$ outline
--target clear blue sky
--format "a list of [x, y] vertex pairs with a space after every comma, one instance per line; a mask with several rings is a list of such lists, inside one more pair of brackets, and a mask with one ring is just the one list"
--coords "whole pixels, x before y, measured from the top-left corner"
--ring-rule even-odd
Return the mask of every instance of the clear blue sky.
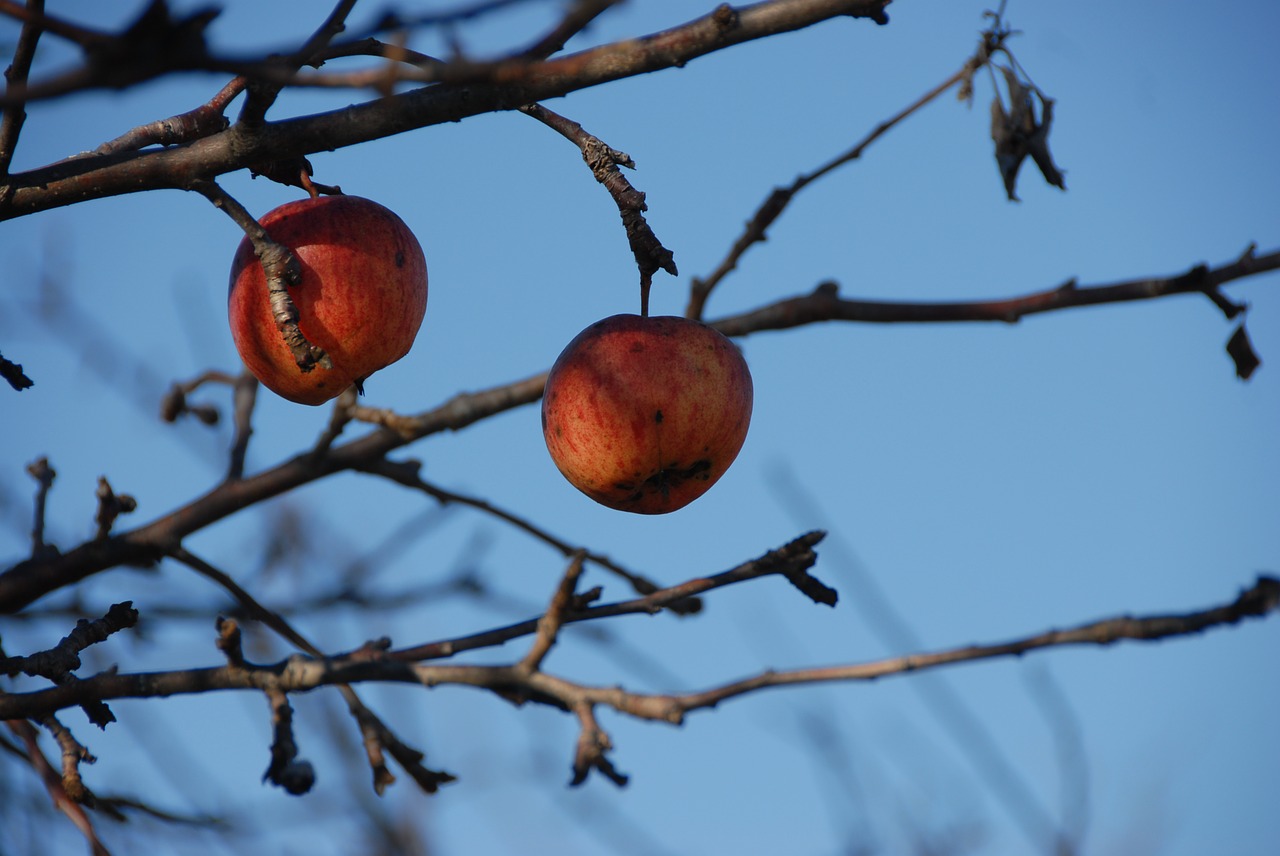
[[[755, 419], [742, 455], [718, 486], [686, 510], [661, 518], [629, 516], [594, 505], [563, 481], [546, 455], [534, 406], [411, 447], [435, 483], [485, 498], [667, 583], [726, 569], [818, 526], [830, 529], [816, 573], [843, 595], [831, 611], [770, 580], [718, 592], [699, 619], [634, 618], [569, 632], [546, 666], [572, 679], [657, 691], [699, 689], [767, 669], [861, 661], [901, 652], [878, 637], [874, 586], [927, 649], [998, 640], [1118, 614], [1189, 610], [1227, 601], [1261, 572], [1280, 573], [1280, 284], [1274, 274], [1232, 287], [1264, 365], [1248, 384], [1237, 380], [1223, 347], [1233, 328], [1207, 300], [1190, 297], [1037, 316], [1014, 326], [819, 326], [743, 339], [756, 387]], [[884, 682], [747, 696], [674, 729], [601, 713], [631, 785], [565, 788], [576, 729], [570, 717], [457, 690], [369, 689], [365, 697], [399, 731], [462, 781], [427, 799], [403, 776], [381, 808], [404, 823], [422, 824], [439, 853], [835, 853], [853, 836], [899, 854], [920, 834], [986, 854], [1031, 852], [1026, 837], [938, 715], [938, 694], [957, 696], [1054, 819], [1066, 814], [1053, 716], [1070, 714], [1088, 775], [1086, 854], [1273, 853], [1280, 791], [1280, 621], [1271, 619], [1173, 642], [1061, 651]], [[1260, 0], [1209, 13], [1201, 2], [1048, 4], [1012, 0], [1016, 56], [1058, 107], [1052, 144], [1070, 190], [1047, 188], [1027, 165], [1017, 205], [1004, 199], [987, 138], [990, 79], [981, 77], [972, 109], [948, 96], [882, 139], [862, 159], [806, 190], [708, 305], [713, 319], [806, 291], [831, 278], [850, 296], [935, 300], [1011, 296], [1077, 278], [1085, 284], [1167, 273], [1280, 246], [1278, 7]], [[46, 453], [60, 474], [50, 501], [51, 538], [66, 548], [91, 535], [97, 476], [139, 499], [138, 524], [184, 503], [222, 477], [230, 429], [159, 425], [156, 404], [170, 380], [238, 366], [224, 318], [226, 275], [240, 232], [200, 196], [173, 191], [108, 199], [0, 225], [0, 348], [38, 383], [30, 392], [0, 394], [0, 555], [7, 566], [28, 548], [30, 461]], [[526, 116], [492, 115], [311, 158], [319, 179], [392, 207], [421, 238], [432, 277], [427, 320], [411, 355], [369, 381], [367, 403], [411, 412], [540, 371], [592, 320], [637, 308], [635, 269], [613, 204], [566, 141]], [[635, 158], [653, 229], [675, 254], [682, 276], [655, 281], [654, 313], [681, 313], [689, 278], [711, 272], [767, 191], [824, 162], [954, 71], [973, 50], [987, 3], [898, 0], [888, 27], [843, 20], [548, 103]], [[375, 588], [391, 591], [444, 579], [469, 562], [508, 600], [483, 605], [455, 599], [388, 614], [339, 613], [298, 623], [335, 651], [386, 634], [402, 645], [473, 631], [537, 613], [564, 567], [560, 556], [497, 521], [459, 509], [427, 529], [429, 502], [368, 477], [343, 476], [230, 520], [191, 539], [191, 548], [245, 579], [258, 572], [267, 528], [301, 515], [311, 548], [255, 589], [276, 604], [337, 575], [404, 525], [423, 530], [405, 551], [377, 559]], [[296, 698], [299, 739], [321, 774], [316, 792], [298, 801], [259, 783], [269, 744], [267, 706], [257, 695], [115, 704], [120, 723], [99, 734], [72, 711], [64, 717], [101, 760], [85, 771], [90, 787], [145, 796], [179, 812], [253, 807], [269, 852], [345, 853], [347, 784], [332, 752], [334, 697]], [[212, 587], [167, 564], [157, 572], [114, 571], [81, 587], [91, 611], [132, 598], [144, 624], [94, 651], [94, 664], [134, 671], [214, 664], [212, 616], [224, 601]], [[222, 81], [201, 75], [32, 106], [14, 168], [39, 166], [205, 101]], [[315, 26], [321, 3], [232, 4], [212, 27], [214, 42], [231, 51], [286, 46]], [[311, 443], [329, 416], [261, 393], [249, 466], [263, 469]], [[580, 45], [676, 24], [711, 5], [636, 1], [602, 19]], [[477, 52], [518, 44], [558, 6], [540, 4], [461, 37]], [[38, 311], [41, 277], [55, 281], [94, 330], [49, 328]], [[222, 183], [255, 214], [297, 197], [297, 191], [235, 173]], [[53, 12], [118, 27], [139, 4], [51, 3]], [[363, 95], [311, 92], [281, 98], [273, 118], [341, 106]], [[52, 644], [65, 629], [2, 624], [9, 653]], [[195, 593], [211, 616], [170, 625], [147, 610]], [[352, 729], [339, 715], [342, 753], [359, 756]], [[611, 600], [628, 594], [613, 578], [591, 572]], [[84, 850], [66, 825], [57, 852]], [[518, 643], [475, 661], [519, 657]], [[254, 657], [281, 657], [282, 646], [262, 643]], [[1046, 684], [1068, 702], [1042, 707]]]

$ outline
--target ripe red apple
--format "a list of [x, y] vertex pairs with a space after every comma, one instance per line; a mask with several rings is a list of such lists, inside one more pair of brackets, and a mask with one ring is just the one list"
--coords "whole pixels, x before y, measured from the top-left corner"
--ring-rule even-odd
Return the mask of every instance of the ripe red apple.
[[272, 239], [292, 250], [301, 265], [301, 283], [288, 289], [299, 314], [298, 326], [308, 341], [326, 351], [334, 367], [301, 372], [273, 319], [263, 267], [246, 237], [238, 247], [231, 270], [228, 311], [233, 340], [246, 367], [268, 388], [290, 401], [318, 406], [407, 354], [423, 321], [428, 293], [427, 269], [421, 247], [412, 232], [396, 214], [375, 202], [359, 197], [338, 195], [296, 200], [269, 211], [260, 221]]
[[745, 440], [752, 410], [753, 385], [746, 363], [737, 347], [713, 328], [684, 318], [616, 315], [595, 323], [576, 336], [557, 359], [547, 378], [542, 407], [544, 437], [553, 461], [569, 482], [595, 501], [615, 509], [648, 514], [666, 513], [683, 507], [706, 492], [732, 464]]

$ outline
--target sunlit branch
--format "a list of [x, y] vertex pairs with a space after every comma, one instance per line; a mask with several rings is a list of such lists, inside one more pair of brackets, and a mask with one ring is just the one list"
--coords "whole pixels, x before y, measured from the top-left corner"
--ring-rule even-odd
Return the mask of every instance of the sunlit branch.
[[[189, 187], [193, 174], [209, 178], [271, 160], [333, 150], [487, 112], [510, 110], [623, 78], [681, 66], [697, 58], [742, 43], [800, 29], [841, 16], [868, 17], [882, 22], [888, 0], [768, 0], [738, 9], [724, 6], [705, 16], [661, 32], [604, 45], [542, 62], [520, 59], [486, 70], [483, 76], [464, 85], [431, 86], [381, 98], [332, 112], [299, 117], [250, 128], [237, 124], [227, 130], [180, 147], [81, 158], [12, 176], [6, 198], [0, 194], [0, 220], [92, 199], [153, 189]], [[231, 72], [251, 77], [254, 69], [234, 68]]]
[[633, 693], [619, 687], [597, 687], [576, 683], [543, 671], [529, 673], [512, 665], [487, 666], [413, 663], [388, 654], [381, 658], [366, 651], [325, 659], [295, 657], [283, 662], [264, 666], [222, 667], [147, 673], [104, 673], [72, 685], [31, 692], [0, 695], [0, 719], [38, 717], [84, 701], [150, 697], [237, 689], [276, 690], [284, 693], [302, 692], [333, 684], [373, 681], [418, 684], [429, 688], [450, 685], [491, 689], [506, 698], [543, 703], [573, 711], [584, 705], [603, 705], [634, 717], [679, 724], [688, 713], [769, 688], [824, 683], [863, 682], [963, 663], [1014, 656], [1062, 646], [1109, 646], [1121, 641], [1155, 641], [1193, 634], [1238, 623], [1247, 618], [1262, 618], [1280, 609], [1280, 579], [1264, 576], [1230, 602], [1203, 610], [1136, 617], [1127, 615], [1039, 633], [1009, 641], [926, 652], [855, 664], [767, 672], [703, 691], [672, 695]]
[[1005, 299], [958, 301], [884, 301], [840, 298], [836, 284], [827, 281], [808, 294], [772, 303], [751, 311], [717, 320], [712, 324], [727, 336], [744, 336], [756, 332], [785, 329], [832, 320], [872, 323], [1016, 322], [1030, 315], [1080, 307], [1154, 299], [1182, 294], [1201, 293], [1219, 303], [1218, 288], [1230, 282], [1280, 269], [1280, 250], [1257, 256], [1251, 246], [1238, 260], [1213, 268], [1198, 264], [1180, 275], [1143, 278], [1108, 284], [1078, 285], [1074, 279], [1054, 288]]

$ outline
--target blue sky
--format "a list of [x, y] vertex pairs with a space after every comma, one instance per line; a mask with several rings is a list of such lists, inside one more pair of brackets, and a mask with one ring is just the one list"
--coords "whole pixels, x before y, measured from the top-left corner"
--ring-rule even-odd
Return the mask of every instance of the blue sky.
[[[561, 479], [544, 450], [534, 406], [405, 449], [438, 485], [483, 497], [666, 583], [724, 570], [818, 526], [831, 530], [815, 573], [842, 593], [837, 609], [814, 606], [774, 579], [717, 592], [699, 619], [632, 618], [568, 632], [546, 666], [572, 679], [654, 691], [699, 689], [771, 668], [853, 662], [901, 653], [879, 634], [878, 591], [924, 649], [994, 641], [1118, 614], [1190, 610], [1227, 601], [1262, 572], [1279, 571], [1280, 284], [1274, 274], [1232, 286], [1264, 365], [1248, 384], [1238, 381], [1223, 347], [1233, 328], [1207, 300], [1190, 297], [1037, 316], [1012, 326], [817, 326], [741, 339], [756, 385], [754, 424], [738, 462], [709, 494], [673, 516], [639, 518], [594, 505]], [[952, 693], [985, 728], [1039, 805], [1061, 820], [1063, 769], [1041, 698], [1049, 682], [1079, 733], [1088, 780], [1084, 852], [1102, 854], [1270, 853], [1280, 829], [1273, 805], [1280, 788], [1280, 622], [1271, 619], [1172, 642], [1053, 652], [874, 683], [760, 693], [693, 716], [681, 730], [601, 714], [631, 785], [565, 788], [576, 728], [570, 717], [462, 691], [370, 687], [365, 697], [402, 735], [462, 781], [427, 799], [403, 776], [380, 810], [423, 829], [440, 853], [835, 853], [855, 834], [889, 852], [910, 852], [913, 834], [970, 844], [969, 853], [1030, 852], [1027, 838], [939, 715], [938, 694]], [[1166, 273], [1280, 246], [1277, 7], [1253, 1], [1210, 16], [1199, 3], [1039, 4], [1013, 1], [1007, 10], [1019, 62], [1058, 104], [1052, 146], [1070, 190], [1050, 189], [1025, 167], [1016, 204], [1004, 199], [987, 138], [990, 79], [981, 78], [972, 109], [948, 96], [896, 129], [853, 164], [807, 189], [709, 302], [712, 319], [838, 281], [846, 296], [942, 300], [1012, 296], [1078, 278], [1084, 285]], [[50, 501], [50, 538], [66, 548], [91, 535], [97, 476], [140, 501], [129, 526], [155, 518], [212, 486], [223, 472], [230, 429], [161, 425], [154, 415], [168, 381], [238, 364], [224, 318], [226, 278], [239, 230], [198, 195], [171, 191], [107, 199], [1, 224], [0, 347], [37, 381], [32, 391], [0, 396], [0, 554], [8, 565], [28, 548], [30, 461], [46, 453], [60, 474]], [[427, 318], [412, 354], [370, 380], [366, 403], [408, 412], [544, 370], [578, 330], [606, 315], [637, 310], [636, 273], [614, 207], [567, 142], [526, 116], [492, 115], [312, 157], [317, 179], [392, 207], [421, 238], [432, 278]], [[674, 254], [682, 276], [655, 280], [654, 314], [682, 312], [689, 278], [711, 272], [767, 192], [826, 161], [957, 69], [974, 48], [985, 3], [899, 1], [887, 27], [842, 20], [547, 103], [634, 158], [651, 225]], [[339, 476], [195, 535], [189, 546], [278, 604], [334, 577], [404, 526], [416, 532], [407, 550], [377, 561], [371, 586], [388, 592], [447, 578], [468, 563], [506, 599], [486, 604], [454, 598], [398, 612], [325, 614], [297, 622], [325, 648], [339, 650], [385, 634], [404, 645], [473, 631], [537, 613], [564, 567], [559, 555], [497, 521], [463, 510], [430, 518], [430, 502], [368, 477]], [[301, 801], [259, 784], [270, 741], [266, 705], [258, 696], [116, 703], [120, 723], [99, 734], [70, 711], [65, 718], [101, 760], [85, 772], [91, 787], [155, 796], [172, 810], [215, 812], [251, 806], [272, 852], [344, 852], [349, 787], [335, 751], [359, 757], [350, 727], [336, 747], [326, 717], [337, 704], [321, 694], [294, 700], [303, 751], [319, 765], [320, 785]], [[216, 664], [211, 618], [226, 601], [207, 584], [168, 564], [155, 573], [117, 570], [81, 587], [90, 612], [132, 598], [144, 624], [93, 651], [94, 663], [133, 671]], [[196, 74], [121, 93], [95, 93], [32, 106], [14, 169], [39, 166], [207, 100], [223, 81]], [[280, 47], [306, 35], [319, 14], [315, 3], [231, 4], [210, 32], [228, 51]], [[329, 414], [260, 394], [249, 469], [266, 468], [313, 442]], [[705, 11], [680, 2], [631, 2], [598, 22], [580, 45], [653, 31]], [[536, 4], [461, 36], [478, 53], [520, 43], [558, 7]], [[266, 579], [258, 576], [266, 530], [296, 516], [306, 522], [310, 549]], [[50, 326], [37, 311], [40, 278], [54, 280], [96, 332]], [[221, 182], [255, 214], [297, 197], [299, 192], [234, 173]], [[341, 106], [361, 94], [309, 92], [282, 97], [273, 118]], [[51, 645], [68, 627], [3, 626], [8, 652]], [[127, 6], [60, 2], [51, 11], [118, 27]], [[208, 618], [168, 624], [147, 612], [184, 597], [208, 605]], [[524, 652], [514, 643], [474, 659], [500, 663]], [[612, 577], [590, 572], [612, 600], [629, 594]], [[264, 640], [252, 656], [278, 658], [286, 649]], [[69, 826], [58, 846], [83, 850]]]

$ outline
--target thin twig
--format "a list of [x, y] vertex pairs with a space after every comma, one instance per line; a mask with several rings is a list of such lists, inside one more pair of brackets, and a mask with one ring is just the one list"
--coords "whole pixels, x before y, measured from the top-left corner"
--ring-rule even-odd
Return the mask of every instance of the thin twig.
[[672, 276], [678, 275], [673, 253], [662, 244], [652, 230], [643, 214], [647, 208], [645, 194], [635, 189], [621, 172], [619, 166], [635, 167], [630, 155], [610, 147], [588, 132], [578, 123], [537, 104], [520, 107], [522, 112], [545, 124], [578, 146], [584, 159], [597, 181], [607, 189], [618, 208], [640, 275], [640, 315], [648, 316], [649, 294], [653, 274], [662, 269]]
[[34, 505], [34, 516], [32, 532], [32, 559], [38, 559], [57, 550], [45, 542], [45, 526], [47, 497], [57, 473], [49, 463], [47, 457], [42, 456], [26, 468], [29, 475], [36, 480], [38, 485]]
[[252, 415], [255, 407], [259, 383], [256, 377], [246, 369], [237, 378], [233, 388], [233, 414], [234, 438], [230, 452], [230, 458], [227, 481], [237, 481], [243, 477], [249, 441], [252, 435]]
[[[34, 18], [25, 19], [14, 50], [11, 63], [5, 72], [6, 84], [6, 96], [12, 90], [25, 89], [27, 78], [43, 28], [38, 19], [43, 16], [44, 0], [28, 0], [27, 10]], [[8, 176], [11, 163], [16, 150], [16, 145], [27, 115], [22, 100], [5, 107], [0, 120], [0, 196], [7, 195], [8, 182], [3, 180]]]
[[858, 159], [869, 146], [886, 133], [950, 89], [971, 79], [974, 72], [988, 62], [991, 50], [984, 40], [983, 45], [952, 75], [893, 116], [881, 122], [851, 148], [809, 173], [798, 176], [789, 186], [776, 188], [768, 196], [748, 221], [742, 234], [738, 237], [721, 263], [707, 277], [696, 277], [691, 281], [689, 301], [685, 311], [686, 317], [701, 321], [710, 292], [730, 273], [736, 268], [741, 258], [750, 247], [766, 240], [768, 229], [802, 189], [845, 164]]
[[[337, 686], [361, 732], [373, 770], [375, 790], [379, 793], [395, 779], [386, 768], [380, 752], [376, 751], [370, 741], [379, 741], [426, 792], [432, 793], [442, 784], [453, 781], [454, 777], [447, 772], [431, 770], [421, 764], [425, 754], [401, 742], [374, 713], [368, 709], [354, 689], [347, 683], [339, 682]], [[246, 614], [265, 625], [299, 649], [316, 658], [323, 658], [324, 654], [278, 613], [264, 606], [228, 574], [182, 547], [171, 550], [171, 556], [229, 592], [246, 609]], [[290, 781], [300, 786], [305, 780], [306, 769], [287, 771], [283, 767], [276, 771], [285, 780], [277, 783], [288, 790]], [[238, 633], [233, 626], [224, 623], [220, 626], [220, 640], [225, 629], [228, 634], [235, 633], [236, 641], [223, 642], [231, 651], [227, 656], [235, 656], [238, 651]], [[386, 646], [373, 646], [351, 656], [366, 659], [381, 659], [381, 652]], [[233, 666], [245, 668], [240, 654]], [[273, 766], [275, 770], [275, 751], [273, 747]]]
[[461, 665], [409, 663], [399, 659], [370, 657], [363, 652], [327, 659], [307, 659], [296, 656], [283, 663], [239, 668], [223, 667], [131, 674], [105, 673], [75, 684], [35, 692], [0, 694], [0, 719], [38, 717], [84, 701], [202, 693], [223, 689], [271, 689], [285, 693], [306, 691], [327, 685], [371, 681], [411, 683], [429, 687], [457, 685], [488, 689], [515, 701], [535, 701], [578, 713], [601, 704], [636, 718], [680, 724], [688, 713], [771, 688], [833, 682], [870, 681], [968, 662], [1023, 655], [1030, 652], [1071, 645], [1109, 646], [1125, 640], [1151, 641], [1173, 638], [1236, 624], [1248, 618], [1263, 618], [1280, 609], [1280, 579], [1264, 576], [1227, 604], [1196, 611], [1135, 617], [1126, 615], [985, 645], [972, 645], [848, 665], [766, 672], [703, 691], [672, 695], [633, 693], [619, 687], [598, 687], [572, 682], [541, 670], [528, 674], [511, 665]]
[[544, 614], [537, 621], [537, 629], [532, 646], [516, 668], [531, 673], [538, 670], [554, 645], [560, 629], [566, 618], [578, 604], [575, 600], [576, 587], [583, 571], [586, 552], [580, 549], [574, 555]]
[[1154, 299], [1183, 294], [1210, 293], [1226, 283], [1265, 272], [1280, 270], [1280, 250], [1259, 256], [1249, 252], [1235, 261], [1215, 267], [1196, 265], [1181, 274], [1162, 277], [1150, 277], [1097, 285], [1080, 285], [1073, 279], [1059, 286], [1006, 299], [945, 302], [883, 301], [839, 298], [838, 286], [828, 281], [807, 295], [781, 300], [751, 311], [712, 322], [715, 327], [727, 336], [740, 336], [767, 330], [777, 330], [832, 320], [872, 323], [899, 323], [1016, 322], [1030, 315], [1082, 307]]
[[[420, 474], [420, 465], [414, 461], [393, 462], [384, 458], [373, 463], [359, 467], [362, 471], [378, 475], [426, 494], [444, 505], [456, 504], [473, 508], [501, 519], [552, 547], [568, 559], [586, 548], [568, 543], [529, 521], [486, 500], [447, 490], [424, 480]], [[629, 570], [604, 555], [585, 550], [584, 556], [587, 560], [627, 581], [637, 593], [648, 595], [659, 590], [659, 586], [644, 576]], [[701, 610], [701, 602], [694, 598], [671, 605], [672, 611], [678, 614], [695, 614]]]

